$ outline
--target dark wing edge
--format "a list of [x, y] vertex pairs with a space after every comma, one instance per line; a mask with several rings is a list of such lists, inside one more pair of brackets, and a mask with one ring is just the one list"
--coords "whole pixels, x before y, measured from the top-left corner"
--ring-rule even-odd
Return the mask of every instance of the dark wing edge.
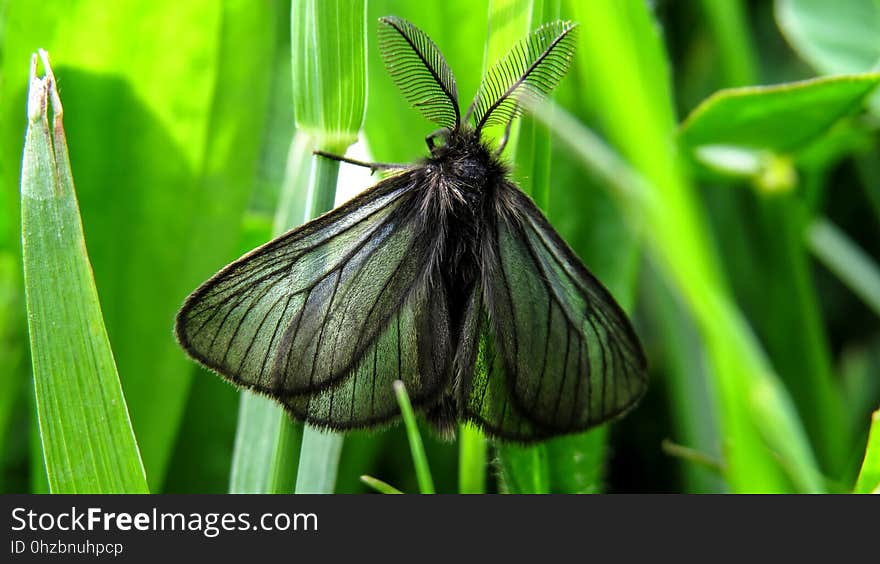
[[506, 185], [500, 202], [497, 226], [483, 253], [485, 287], [474, 311], [469, 311], [470, 322], [482, 328], [469, 327], [474, 344], [464, 351], [457, 370], [463, 384], [460, 388], [466, 418], [501, 439], [527, 443], [559, 435], [583, 431], [624, 415], [637, 404], [647, 389], [647, 363], [642, 347], [629, 321], [610, 293], [589, 271], [556, 232], [533, 202], [513, 185]]

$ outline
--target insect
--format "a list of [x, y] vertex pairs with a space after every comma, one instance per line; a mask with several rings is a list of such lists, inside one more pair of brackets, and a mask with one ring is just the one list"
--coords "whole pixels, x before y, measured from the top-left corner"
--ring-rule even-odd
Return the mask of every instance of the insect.
[[[452, 436], [457, 422], [471, 422], [496, 439], [527, 443], [583, 430], [623, 414], [639, 400], [647, 387], [646, 360], [635, 331], [614, 299], [561, 238], [533, 202], [514, 184], [500, 155], [524, 97], [548, 95], [567, 71], [574, 52], [576, 24], [560, 21], [544, 25], [516, 44], [488, 73], [464, 118], [460, 113], [454, 76], [434, 42], [413, 24], [394, 16], [379, 21], [379, 43], [385, 67], [409, 103], [441, 128], [426, 138], [430, 156], [404, 167], [340, 207], [257, 248], [222, 269], [187, 298], [175, 321], [178, 340], [189, 355], [234, 383], [274, 398], [296, 419], [321, 428], [343, 430], [380, 426], [400, 418], [391, 383], [403, 380], [414, 406], [443, 435]], [[505, 135], [494, 150], [482, 136], [489, 125], [506, 126]], [[386, 166], [330, 157], [374, 168]]]

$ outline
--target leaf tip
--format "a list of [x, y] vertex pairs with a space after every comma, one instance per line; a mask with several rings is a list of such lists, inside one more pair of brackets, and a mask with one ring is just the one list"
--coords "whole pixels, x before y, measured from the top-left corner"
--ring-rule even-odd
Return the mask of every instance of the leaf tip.
[[48, 90], [51, 97], [51, 102], [54, 115], [56, 120], [61, 117], [63, 113], [63, 109], [58, 91], [56, 79], [49, 60], [49, 53], [45, 50], [41, 48], [37, 50], [48, 80]]
[[[31, 55], [29, 79], [30, 83], [27, 107], [28, 118], [31, 123], [35, 123], [43, 118], [46, 114], [47, 104], [50, 98], [55, 119], [59, 119], [63, 113], [63, 109], [58, 91], [55, 77], [50, 64], [48, 51], [41, 48]], [[44, 75], [39, 77], [37, 71], [38, 62], [42, 63]]]
[[47, 93], [47, 87], [46, 80], [42, 77], [37, 77], [37, 68], [38, 56], [35, 52], [31, 57], [30, 65], [29, 84], [27, 107], [27, 115], [30, 123], [35, 123], [39, 121], [45, 113]]

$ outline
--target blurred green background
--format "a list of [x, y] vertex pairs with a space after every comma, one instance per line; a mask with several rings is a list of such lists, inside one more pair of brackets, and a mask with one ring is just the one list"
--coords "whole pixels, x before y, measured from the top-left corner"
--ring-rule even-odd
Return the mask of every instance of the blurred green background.
[[[621, 492], [852, 492], [862, 467], [871, 419], [880, 402], [880, 155], [876, 64], [880, 61], [880, 7], [872, 0], [696, 0], [688, 1], [368, 0], [366, 4], [366, 112], [357, 150], [383, 162], [403, 162], [425, 155], [424, 136], [435, 128], [405, 104], [378, 60], [375, 29], [379, 15], [409, 18], [438, 44], [456, 75], [463, 111], [488, 65], [539, 22], [561, 17], [581, 23], [575, 64], [554, 95], [565, 123], [523, 120], [516, 145], [507, 152], [518, 181], [543, 206], [554, 225], [631, 314], [647, 351], [651, 372], [650, 392], [639, 407], [620, 422], [533, 448], [481, 446], [479, 437], [443, 444], [422, 431], [437, 492], [473, 491], [461, 484], [481, 472], [486, 491]], [[173, 317], [186, 295], [224, 264], [270, 238], [277, 208], [294, 205], [279, 196], [296, 175], [294, 92], [291, 76], [291, 27], [312, 25], [282, 0], [121, 0], [116, 2], [0, 0], [0, 489], [3, 493], [48, 491], [35, 405], [21, 260], [20, 179], [30, 56], [39, 47], [49, 50], [65, 111], [64, 120], [86, 243], [106, 327], [151, 492], [229, 492], [240, 393], [187, 359], [172, 336]], [[335, 492], [370, 491], [358, 478], [366, 473], [408, 492], [419, 491], [403, 426], [345, 436]], [[339, 185], [337, 202], [366, 186]], [[477, 470], [461, 461], [476, 449]], [[780, 84], [773, 89], [724, 89]], [[877, 452], [864, 467], [880, 467]]]

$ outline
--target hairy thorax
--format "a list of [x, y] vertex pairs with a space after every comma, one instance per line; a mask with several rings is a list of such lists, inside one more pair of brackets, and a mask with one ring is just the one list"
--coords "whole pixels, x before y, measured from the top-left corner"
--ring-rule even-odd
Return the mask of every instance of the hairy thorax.
[[426, 161], [428, 175], [432, 177], [435, 189], [442, 192], [441, 197], [449, 203], [451, 213], [457, 216], [465, 216], [479, 213], [483, 204], [494, 196], [493, 192], [499, 180], [505, 176], [505, 168], [473, 130], [463, 130], [447, 137], [445, 144], [434, 149]]

